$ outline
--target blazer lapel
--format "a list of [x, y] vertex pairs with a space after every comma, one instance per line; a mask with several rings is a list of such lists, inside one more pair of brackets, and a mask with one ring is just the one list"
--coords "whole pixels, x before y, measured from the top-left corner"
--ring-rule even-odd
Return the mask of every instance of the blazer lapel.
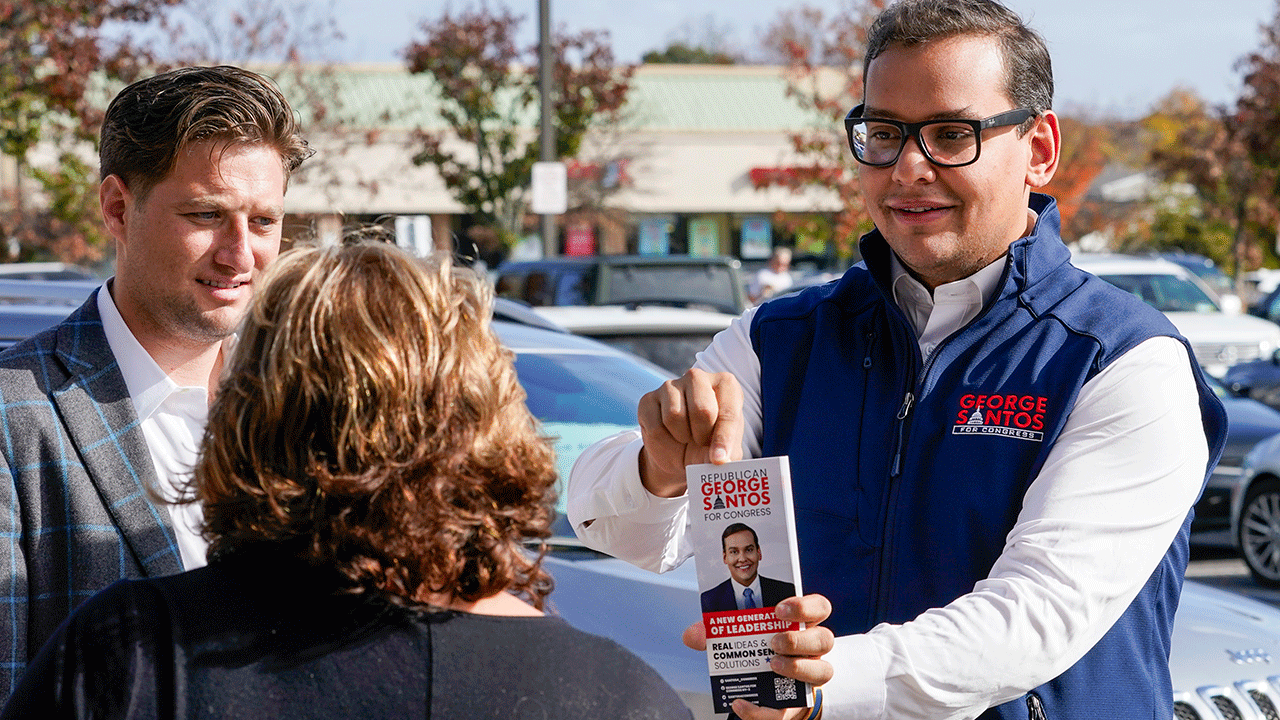
[[147, 489], [157, 487], [157, 476], [133, 402], [102, 328], [96, 292], [60, 327], [54, 351], [68, 371], [68, 383], [53, 392], [53, 402], [93, 485], [131, 551], [148, 576], [172, 574], [183, 570], [168, 509], [154, 502]]

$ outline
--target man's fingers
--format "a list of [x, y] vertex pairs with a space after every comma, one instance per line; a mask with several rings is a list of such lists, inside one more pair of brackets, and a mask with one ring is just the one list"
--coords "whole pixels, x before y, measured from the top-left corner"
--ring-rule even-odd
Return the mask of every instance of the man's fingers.
[[770, 666], [773, 671], [781, 675], [812, 684], [821, 685], [830, 681], [834, 673], [832, 665], [828, 662], [819, 658], [803, 657], [790, 657], [776, 654], [770, 661]]
[[811, 711], [807, 708], [774, 709], [761, 707], [739, 698], [732, 703], [732, 711], [743, 720], [798, 720], [807, 717]]
[[706, 641], [705, 628], [702, 621], [701, 620], [689, 626], [682, 634], [682, 640], [685, 645], [691, 649], [699, 651], [705, 651], [706, 647]]
[[680, 379], [665, 381], [660, 387], [642, 397], [638, 410], [641, 427], [646, 434], [653, 432], [669, 436], [673, 442], [683, 445], [688, 444], [692, 438], [687, 417], [685, 397], [685, 390]]
[[722, 374], [710, 374], [697, 369], [691, 369], [676, 382], [684, 389], [687, 406], [688, 423], [692, 439], [691, 444], [701, 448], [709, 447], [714, 427], [720, 415], [720, 399], [717, 385], [723, 382]]
[[803, 622], [810, 625], [824, 622], [829, 616], [832, 610], [830, 600], [819, 594], [810, 594], [804, 596], [785, 599], [776, 606], [775, 611], [779, 618], [783, 620]]
[[829, 629], [819, 626], [812, 626], [804, 630], [785, 631], [775, 634], [770, 643], [771, 650], [780, 655], [815, 657], [824, 655], [832, 650], [834, 646], [834, 635]]
[[709, 460], [716, 464], [742, 459], [742, 442], [744, 433], [743, 398], [740, 384], [732, 374], [722, 373], [714, 377], [713, 386], [717, 400], [717, 415], [709, 437]]

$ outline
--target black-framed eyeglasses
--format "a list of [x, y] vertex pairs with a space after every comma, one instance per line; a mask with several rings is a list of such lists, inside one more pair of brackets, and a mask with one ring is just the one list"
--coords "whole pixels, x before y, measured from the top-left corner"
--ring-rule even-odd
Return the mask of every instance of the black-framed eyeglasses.
[[975, 163], [980, 154], [982, 130], [990, 128], [1018, 125], [1037, 115], [1035, 111], [1025, 108], [1014, 109], [981, 120], [963, 119], [941, 119], [910, 123], [887, 119], [862, 117], [864, 105], [860, 104], [849, 111], [844, 120], [849, 144], [855, 158], [860, 163], [875, 167], [888, 167], [896, 163], [909, 138], [914, 137], [926, 158], [936, 165], [944, 167], [959, 167]]

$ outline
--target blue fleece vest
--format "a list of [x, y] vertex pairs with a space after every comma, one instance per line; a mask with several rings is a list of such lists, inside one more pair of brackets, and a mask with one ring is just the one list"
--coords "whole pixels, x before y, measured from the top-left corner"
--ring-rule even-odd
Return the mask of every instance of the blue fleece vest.
[[[1026, 489], [1040, 471], [1073, 406], [1080, 388], [1116, 358], [1150, 337], [1178, 334], [1163, 314], [1105, 282], [1074, 268], [1059, 237], [1057, 205], [1050, 197], [1033, 194], [1031, 206], [1040, 216], [1033, 233], [1011, 245], [999, 290], [977, 318], [941, 343], [926, 363], [922, 360], [914, 332], [891, 297], [889, 247], [876, 230], [860, 242], [865, 264], [850, 269], [840, 281], [767, 303], [755, 315], [750, 334], [761, 365], [764, 453], [790, 455], [804, 590], [827, 595], [835, 609], [827, 625], [840, 635], [864, 632], [880, 622], [902, 623], [971, 591], [990, 571], [1019, 512]], [[982, 718], [1045, 718], [1049, 720], [1168, 717], [1172, 704], [1168, 659], [1172, 626], [1186, 565], [1190, 511], [1179, 534], [1133, 604], [1100, 642], [1070, 670], [1024, 697], [989, 710]], [[1211, 459], [1205, 479], [1221, 453], [1227, 425], [1223, 408], [1194, 365]]]

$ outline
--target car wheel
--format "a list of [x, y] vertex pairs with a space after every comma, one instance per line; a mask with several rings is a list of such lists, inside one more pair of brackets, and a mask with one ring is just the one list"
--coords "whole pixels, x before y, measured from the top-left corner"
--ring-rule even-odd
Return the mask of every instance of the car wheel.
[[1255, 483], [1250, 487], [1246, 496], [1237, 531], [1241, 553], [1254, 579], [1261, 584], [1280, 587], [1280, 481], [1269, 479]]

